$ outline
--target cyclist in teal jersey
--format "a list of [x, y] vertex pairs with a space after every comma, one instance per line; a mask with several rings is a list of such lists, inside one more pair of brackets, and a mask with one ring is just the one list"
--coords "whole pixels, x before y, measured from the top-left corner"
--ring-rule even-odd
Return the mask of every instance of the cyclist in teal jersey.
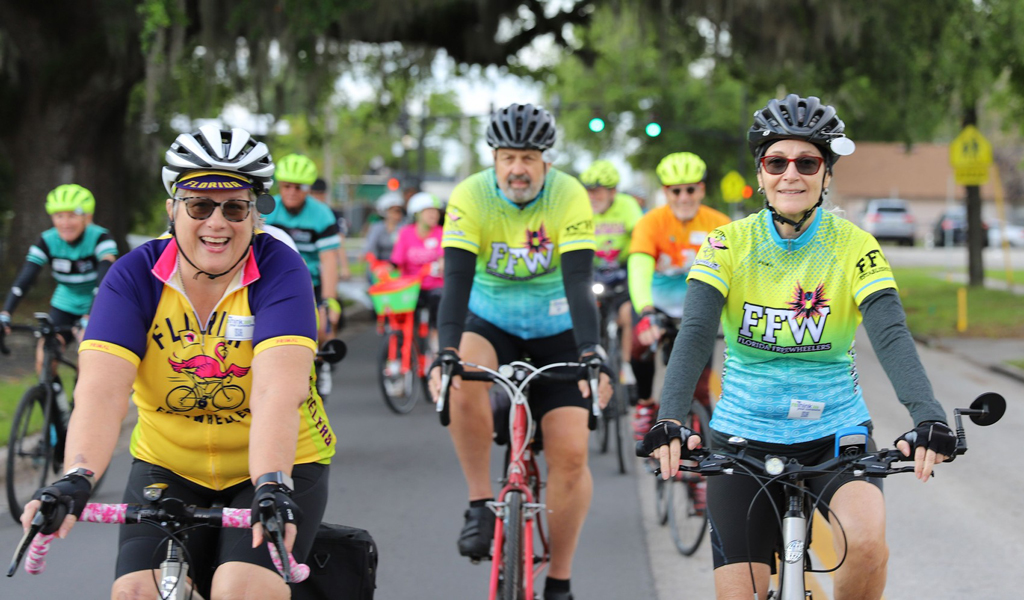
[[[537, 366], [606, 356], [599, 345], [597, 305], [591, 290], [594, 246], [593, 215], [584, 189], [576, 179], [551, 167], [542, 153], [555, 143], [554, 117], [538, 106], [514, 104], [493, 113], [486, 138], [494, 151], [495, 167], [467, 178], [452, 191], [447, 208], [443, 233], [445, 287], [439, 311], [440, 354], [431, 369], [431, 389], [436, 399], [440, 386], [440, 362], [460, 360], [493, 368], [529, 356]], [[549, 512], [551, 560], [543, 600], [571, 600], [570, 579], [573, 558], [592, 493], [592, 478], [587, 464], [588, 418], [592, 402], [586, 381], [531, 383], [530, 405], [533, 418], [540, 423], [548, 472], [546, 505]], [[489, 557], [496, 515], [485, 504], [494, 497], [489, 471], [494, 422], [486, 383], [464, 382], [457, 375], [450, 386], [450, 433], [469, 488], [469, 505], [458, 543], [460, 554], [477, 559]], [[602, 372], [599, 394], [603, 407], [611, 398], [610, 378]]]
[[[658, 422], [644, 438], [643, 451], [660, 460], [664, 478], [675, 477], [680, 460], [703, 440], [679, 424], [689, 410], [697, 380], [713, 349], [720, 316], [727, 346], [721, 395], [710, 424], [710, 445], [724, 447], [732, 435], [747, 439], [746, 453], [762, 459], [767, 455], [797, 458], [802, 464], [815, 464], [834, 456], [836, 432], [847, 427], [872, 427], [855, 366], [854, 335], [861, 321], [900, 402], [909, 410], [914, 426], [893, 442], [906, 456], [914, 456], [916, 475], [926, 482], [935, 466], [955, 451], [956, 438], [926, 376], [907, 326], [891, 268], [874, 237], [822, 207], [837, 159], [854, 151], [834, 108], [813, 97], [786, 96], [757, 111], [748, 138], [766, 208], [742, 220], [717, 227], [708, 235], [692, 263], [680, 331], [667, 368]], [[781, 483], [763, 484], [747, 477], [712, 477], [706, 483], [717, 598], [751, 598], [766, 591], [778, 534], [776, 510], [783, 511]], [[836, 556], [846, 556], [834, 577], [835, 599], [879, 599], [885, 586], [888, 549], [885, 538], [885, 506], [880, 482], [847, 474], [807, 482], [818, 510], [831, 522]]]
[[[632, 231], [643, 214], [638, 202], [630, 195], [618, 192], [617, 187], [620, 181], [618, 170], [608, 160], [598, 160], [580, 174], [580, 180], [587, 190], [594, 216], [595, 239], [596, 243], [594, 280], [608, 289], [627, 283], [627, 265]], [[632, 328], [632, 306], [627, 292], [611, 300], [613, 310], [617, 310], [619, 327], [628, 334], [620, 336], [622, 373], [614, 374], [626, 383], [635, 383], [630, 364], [632, 348], [632, 335], [628, 335]]]
[[[65, 184], [57, 187], [48, 194], [45, 207], [55, 226], [43, 232], [37, 242], [30, 247], [24, 265], [13, 283], [0, 315], [0, 325], [8, 334], [11, 316], [23, 297], [30, 289], [44, 266], [49, 265], [57, 285], [51, 300], [50, 318], [57, 327], [68, 327], [86, 321], [96, 292], [103, 277], [118, 254], [117, 246], [107, 230], [92, 222], [96, 199], [88, 189], [75, 184]], [[42, 366], [42, 340], [37, 351], [36, 369], [38, 373]], [[65, 344], [73, 340], [64, 337]]]
[[337, 299], [337, 288], [339, 272], [338, 254], [341, 242], [336, 219], [330, 207], [309, 195], [312, 184], [317, 180], [317, 169], [312, 160], [299, 154], [291, 154], [278, 161], [275, 174], [280, 191], [274, 211], [265, 217], [266, 223], [281, 228], [293, 239], [311, 274], [322, 323], [329, 326], [322, 339], [332, 339], [340, 316], [340, 306]]

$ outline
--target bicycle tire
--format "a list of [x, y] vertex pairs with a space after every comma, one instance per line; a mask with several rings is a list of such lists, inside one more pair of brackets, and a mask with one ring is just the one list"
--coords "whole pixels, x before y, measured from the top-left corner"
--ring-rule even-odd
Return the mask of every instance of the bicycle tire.
[[[381, 347], [378, 356], [378, 383], [387, 407], [397, 414], [407, 414], [413, 410], [423, 390], [418, 371], [418, 360], [417, 351], [414, 344], [410, 346], [411, 352], [409, 371], [402, 373], [397, 376], [386, 374], [388, 365], [389, 341], [393, 335], [396, 339], [396, 351], [395, 360], [401, 363], [402, 341], [403, 334], [398, 331], [393, 331], [386, 334], [382, 339]], [[402, 393], [397, 393], [400, 387]]]
[[654, 477], [655, 485], [655, 493], [656, 513], [657, 521], [660, 526], [664, 526], [668, 523], [669, 517], [668, 511], [669, 511], [668, 483], [659, 475]]
[[[708, 525], [706, 506], [706, 479], [698, 474], [680, 471], [672, 481], [668, 491], [669, 521], [670, 532], [674, 543], [678, 551], [685, 556], [692, 556], [699, 547]], [[703, 435], [707, 438], [709, 417], [707, 409], [695, 399], [691, 406], [691, 411], [687, 418], [686, 427]]]
[[[38, 384], [25, 391], [18, 405], [12, 422], [8, 446], [6, 481], [6, 489], [10, 513], [16, 522], [20, 523], [20, 517], [24, 506], [38, 488], [46, 485], [54, 462], [54, 441], [48, 433], [51, 429], [48, 422], [50, 415], [46, 408], [51, 401], [52, 389], [48, 390], [46, 384]], [[33, 421], [40, 426], [40, 434], [33, 431]]]
[[499, 596], [500, 600], [524, 600], [524, 587], [523, 572], [524, 568], [523, 541], [524, 530], [523, 499], [521, 492], [511, 491], [505, 495], [505, 503], [504, 546], [502, 552], [502, 584]]

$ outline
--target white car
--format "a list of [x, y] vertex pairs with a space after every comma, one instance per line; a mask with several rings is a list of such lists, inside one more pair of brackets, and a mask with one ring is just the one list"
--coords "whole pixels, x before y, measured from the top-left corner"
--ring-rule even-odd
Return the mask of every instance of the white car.
[[[1011, 247], [1024, 247], [1024, 227], [1011, 223], [1007, 223], [1005, 227], [1006, 229], [1006, 237]], [[998, 221], [989, 221], [988, 235], [989, 247], [1001, 247], [1002, 243], [1003, 228]]]

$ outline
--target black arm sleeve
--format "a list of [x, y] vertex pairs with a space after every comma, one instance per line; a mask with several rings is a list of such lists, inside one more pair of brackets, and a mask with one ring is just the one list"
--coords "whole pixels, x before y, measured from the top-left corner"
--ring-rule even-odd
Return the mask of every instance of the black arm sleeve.
[[681, 421], [688, 413], [699, 378], [713, 351], [725, 298], [717, 289], [698, 280], [690, 282], [685, 296], [683, 318], [667, 367], [661, 397], [661, 407], [657, 418]]
[[103, 259], [99, 259], [97, 266], [97, 273], [98, 275], [96, 283], [96, 290], [98, 290], [105, 276], [114, 262]]
[[43, 267], [31, 261], [26, 261], [14, 281], [4, 304], [3, 310], [12, 314], [26, 293], [27, 294]]
[[905, 314], [897, 292], [891, 288], [872, 293], [859, 306], [863, 319], [863, 323], [876, 354], [893, 386], [898, 398], [907, 408], [916, 426], [924, 421], [936, 421], [947, 422], [945, 411], [934, 395], [933, 390], [922, 365], [910, 332], [906, 325]]
[[439, 346], [441, 349], [450, 348], [458, 349], [468, 313], [468, 304], [476, 267], [477, 255], [459, 248], [444, 248], [444, 288], [438, 311]]
[[[600, 344], [599, 327], [599, 316], [593, 290], [593, 272], [594, 250], [575, 250], [561, 255], [561, 261], [563, 282], [577, 346], [577, 350], [580, 354], [587, 348]], [[609, 352], [616, 349], [604, 349]]]

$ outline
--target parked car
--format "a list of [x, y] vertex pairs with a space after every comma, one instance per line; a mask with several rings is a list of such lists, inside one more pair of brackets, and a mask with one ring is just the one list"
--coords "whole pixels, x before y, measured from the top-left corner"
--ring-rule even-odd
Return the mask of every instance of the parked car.
[[[962, 245], [967, 243], [967, 225], [966, 206], [956, 206], [947, 209], [935, 224], [933, 232], [935, 246]], [[989, 226], [983, 219], [982, 224], [983, 233], [982, 244], [986, 248], [989, 244]]]
[[862, 222], [863, 229], [874, 236], [878, 241], [893, 241], [901, 245], [913, 246], [915, 239], [915, 220], [909, 209], [909, 204], [906, 200], [891, 198], [869, 200], [866, 206]]
[[[1006, 237], [1011, 247], [1024, 247], [1024, 226], [1011, 223], [1005, 224], [1006, 233]], [[994, 247], [1000, 247], [1002, 243], [1003, 228], [998, 219], [988, 223], [988, 245]]]

